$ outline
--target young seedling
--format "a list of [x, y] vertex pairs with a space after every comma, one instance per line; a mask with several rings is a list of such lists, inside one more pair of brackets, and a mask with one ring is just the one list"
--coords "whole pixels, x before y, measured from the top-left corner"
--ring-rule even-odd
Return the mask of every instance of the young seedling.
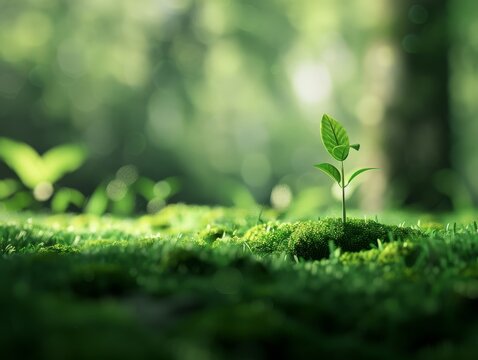
[[350, 184], [353, 179], [362, 173], [376, 168], [364, 168], [356, 170], [345, 183], [344, 162], [348, 157], [350, 148], [351, 148], [357, 151], [360, 149], [360, 144], [350, 144], [347, 132], [341, 124], [330, 116], [326, 114], [324, 114], [321, 121], [321, 138], [324, 146], [327, 151], [332, 157], [340, 162], [341, 168], [340, 172], [334, 165], [327, 163], [321, 163], [314, 166], [319, 169], [331, 177], [335, 181], [338, 183], [342, 190], [342, 218], [344, 226], [346, 221], [345, 188]]

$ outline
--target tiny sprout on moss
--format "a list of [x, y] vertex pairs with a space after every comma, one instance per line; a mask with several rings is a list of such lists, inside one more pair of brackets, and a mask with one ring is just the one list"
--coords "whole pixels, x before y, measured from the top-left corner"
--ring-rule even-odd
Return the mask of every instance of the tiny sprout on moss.
[[345, 182], [344, 167], [344, 161], [348, 157], [350, 148], [351, 148], [357, 151], [360, 149], [360, 144], [350, 144], [349, 141], [348, 135], [344, 127], [337, 121], [327, 114], [324, 114], [321, 122], [321, 136], [323, 144], [328, 153], [336, 160], [340, 161], [341, 168], [340, 172], [334, 165], [327, 163], [321, 163], [314, 166], [319, 169], [331, 177], [335, 181], [338, 183], [342, 190], [342, 215], [343, 225], [346, 221], [345, 189], [353, 179], [362, 173], [376, 168], [365, 168], [359, 169], [352, 173], [347, 182]]

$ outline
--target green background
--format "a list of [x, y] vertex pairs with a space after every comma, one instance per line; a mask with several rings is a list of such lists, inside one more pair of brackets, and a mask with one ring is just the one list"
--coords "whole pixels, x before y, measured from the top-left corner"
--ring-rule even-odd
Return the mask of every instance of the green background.
[[[478, 203], [476, 140], [478, 124], [474, 118], [476, 111], [478, 28], [476, 2], [470, 0], [454, 1], [419, 1], [367, 0], [356, 1], [300, 0], [229, 1], [157, 0], [70, 0], [0, 1], [0, 135], [29, 144], [41, 153], [63, 143], [81, 143], [88, 149], [88, 159], [79, 170], [61, 179], [57, 186], [73, 187], [88, 197], [100, 186], [113, 180], [122, 166], [155, 182], [172, 177], [179, 189], [170, 201], [247, 206], [255, 202], [269, 204], [279, 207], [298, 201], [304, 207], [321, 208], [337, 202], [330, 193], [330, 182], [311, 165], [328, 160], [320, 141], [319, 125], [322, 113], [330, 113], [348, 129], [352, 143], [361, 142], [362, 150], [350, 157], [348, 169], [371, 165], [383, 169], [363, 177], [365, 185], [350, 191], [352, 205], [373, 211], [405, 205], [434, 210], [472, 207]], [[438, 53], [448, 67], [429, 70], [426, 86], [404, 85], [403, 78], [419, 78], [416, 62], [406, 62], [437, 44], [448, 44]], [[428, 95], [433, 87], [447, 89], [447, 142], [433, 136], [434, 108], [441, 109], [442, 99]], [[425, 170], [413, 183], [413, 176], [430, 161], [425, 149], [451, 159]], [[409, 106], [412, 116], [389, 116], [396, 103], [400, 114]], [[0, 167], [0, 178], [16, 177], [3, 163]], [[441, 197], [451, 200], [438, 207], [427, 199]], [[414, 188], [421, 192], [436, 191], [424, 197], [407, 195]], [[446, 26], [437, 28], [437, 14], [442, 6], [447, 6], [440, 19]], [[408, 151], [405, 164], [396, 161], [403, 151]], [[145, 211], [146, 205], [140, 202], [134, 205], [137, 211]], [[396, 149], [385, 150], [390, 143], [400, 144]], [[413, 126], [429, 119], [426, 126]]]

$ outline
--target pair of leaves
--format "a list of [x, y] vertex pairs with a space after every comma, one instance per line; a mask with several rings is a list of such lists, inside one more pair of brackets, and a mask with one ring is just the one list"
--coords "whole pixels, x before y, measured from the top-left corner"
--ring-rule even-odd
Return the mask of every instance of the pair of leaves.
[[330, 116], [325, 113], [322, 118], [321, 125], [321, 136], [324, 146], [330, 155], [339, 161], [344, 161], [348, 157], [350, 148], [354, 148], [357, 152], [360, 148], [360, 144], [350, 144], [348, 135], [346, 131], [341, 124]]
[[[319, 169], [328, 175], [334, 180], [342, 187], [341, 181], [342, 181], [341, 175], [339, 171], [334, 165], [327, 163], [321, 163], [314, 166]], [[367, 171], [376, 169], [378, 168], [364, 168], [356, 170], [353, 174], [352, 174], [347, 182], [343, 187], [344, 187], [348, 186], [353, 179], [362, 173], [366, 172]]]
[[[330, 155], [339, 161], [343, 161], [348, 157], [350, 148], [352, 148], [358, 152], [360, 148], [360, 144], [350, 144], [348, 135], [344, 127], [337, 121], [327, 114], [324, 114], [321, 123], [321, 136], [324, 146]], [[334, 165], [327, 163], [323, 163], [314, 166], [316, 167], [328, 175], [342, 187], [348, 186], [353, 179], [362, 173], [377, 168], [364, 168], [356, 170], [350, 177], [346, 184], [339, 170]]]
[[85, 150], [82, 146], [73, 144], [67, 144], [55, 147], [44, 154], [40, 155], [31, 147], [27, 144], [4, 138], [0, 138], [0, 159], [4, 161], [17, 175], [26, 186], [32, 189], [37, 185], [43, 182], [47, 182], [53, 184], [67, 173], [75, 171], [84, 163], [87, 154]]

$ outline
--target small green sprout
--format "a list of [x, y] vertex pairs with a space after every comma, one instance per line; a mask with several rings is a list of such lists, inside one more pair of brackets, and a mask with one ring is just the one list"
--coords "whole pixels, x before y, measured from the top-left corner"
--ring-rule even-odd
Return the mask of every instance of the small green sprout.
[[330, 155], [341, 163], [341, 172], [334, 165], [327, 163], [321, 163], [314, 166], [319, 169], [331, 177], [335, 181], [338, 183], [342, 190], [342, 218], [344, 226], [346, 222], [345, 189], [353, 179], [362, 173], [376, 168], [364, 168], [356, 170], [349, 178], [346, 184], [345, 180], [344, 169], [344, 160], [348, 158], [350, 147], [357, 151], [360, 149], [360, 144], [350, 144], [347, 132], [341, 124], [330, 116], [326, 114], [324, 114], [321, 121], [321, 136], [324, 147]]

